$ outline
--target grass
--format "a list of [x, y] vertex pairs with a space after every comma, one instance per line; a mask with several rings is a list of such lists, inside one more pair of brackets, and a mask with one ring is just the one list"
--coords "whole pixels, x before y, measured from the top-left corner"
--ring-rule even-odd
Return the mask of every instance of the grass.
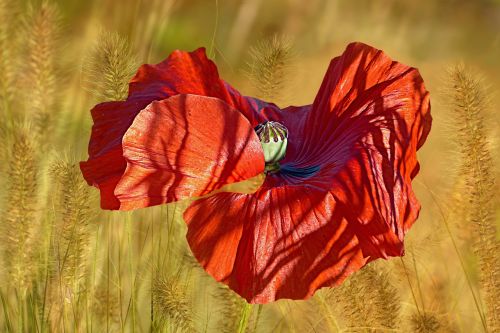
[[[500, 329], [498, 234], [500, 189], [494, 179], [500, 174], [498, 144], [500, 122], [494, 113], [498, 108], [499, 65], [498, 21], [492, 13], [500, 13], [498, 2], [482, 0], [472, 3], [390, 1], [380, 4], [365, 0], [343, 1], [312, 0], [306, 4], [282, 0], [270, 2], [255, 0], [236, 2], [111, 0], [78, 2], [49, 0], [33, 1], [0, 0], [0, 208], [0, 332], [431, 332], [495, 332]], [[224, 77], [245, 94], [269, 98], [283, 106], [311, 103], [330, 59], [337, 56], [351, 40], [361, 40], [387, 51], [392, 57], [419, 68], [432, 95], [434, 123], [429, 140], [419, 154], [421, 173], [413, 184], [423, 208], [419, 219], [407, 236], [405, 258], [376, 261], [347, 280], [340, 288], [320, 290], [310, 301], [283, 301], [261, 306], [249, 305], [239, 296], [207, 275], [194, 259], [185, 240], [186, 228], [181, 215], [187, 203], [182, 202], [130, 212], [100, 211], [98, 192], [83, 181], [77, 162], [85, 159], [91, 124], [89, 109], [97, 102], [126, 99], [127, 83], [141, 63], [161, 61], [175, 48], [192, 49], [206, 45]], [[446, 69], [461, 59], [466, 65]]]

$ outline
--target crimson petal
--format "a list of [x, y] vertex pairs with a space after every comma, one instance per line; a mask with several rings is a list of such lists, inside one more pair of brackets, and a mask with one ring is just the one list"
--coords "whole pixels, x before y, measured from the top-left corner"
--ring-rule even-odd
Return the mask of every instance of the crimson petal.
[[277, 108], [274, 104], [264, 102], [256, 98], [241, 96], [238, 91], [220, 78], [216, 65], [211, 60], [207, 58], [205, 48], [200, 48], [192, 52], [175, 51], [164, 61], [155, 65], [146, 64], [141, 66], [134, 78], [130, 81], [129, 99], [142, 98], [147, 97], [151, 100], [160, 100], [178, 94], [192, 94], [219, 98], [242, 113], [250, 122], [254, 126], [275, 115]]
[[350, 274], [376, 258], [403, 255], [403, 243], [404, 235], [417, 218], [420, 206], [411, 188], [411, 181], [419, 171], [415, 152], [424, 142], [429, 132], [431, 124], [429, 97], [417, 70], [393, 61], [381, 51], [360, 43], [349, 44], [343, 55], [332, 60], [316, 100], [312, 106], [285, 109], [278, 120], [290, 129], [289, 148], [280, 173], [268, 175], [262, 187], [255, 194], [218, 194], [195, 202], [183, 213], [188, 226], [188, 241], [195, 256], [214, 278], [227, 284], [251, 303], [265, 303], [282, 298], [303, 299], [312, 295], [320, 287], [338, 285]]
[[101, 207], [104, 209], [120, 209], [120, 203], [114, 194], [115, 187], [120, 180], [126, 167], [126, 162], [123, 156], [122, 143], [123, 136], [135, 118], [138, 112], [147, 106], [151, 102], [147, 99], [139, 100], [129, 101], [107, 102], [96, 105], [91, 112], [94, 123], [88, 149], [89, 157], [87, 161], [80, 162], [80, 167], [83, 175], [89, 184], [99, 188], [101, 196]]
[[347, 208], [337, 204], [331, 194], [311, 187], [284, 187], [260, 190], [254, 195], [227, 193], [220, 193], [208, 198], [196, 201], [184, 212], [184, 217], [188, 224], [188, 242], [195, 256], [207, 271], [218, 281], [223, 282], [251, 303], [267, 303], [281, 298], [304, 299], [312, 295], [315, 290], [324, 286], [340, 284], [347, 276], [364, 265], [367, 260], [363, 255], [359, 240], [346, 218]]
[[[177, 95], [167, 99], [153, 102], [137, 114], [123, 136], [121, 145], [123, 150], [121, 154], [115, 150], [105, 156], [105, 162], [99, 156], [81, 165], [87, 179], [94, 179], [100, 188], [103, 208], [128, 210], [180, 200], [190, 197], [204, 195], [227, 184], [244, 180], [255, 176], [264, 171], [264, 160], [260, 143], [248, 120], [236, 110], [219, 99], [193, 95]], [[118, 124], [109, 124], [109, 131], [113, 130]], [[120, 164], [123, 158], [125, 162], [125, 168]], [[105, 128], [102, 132], [106, 135], [108, 132]], [[102, 162], [116, 163], [110, 165]], [[101, 147], [104, 152], [106, 147]]]
[[140, 67], [137, 73], [130, 83], [129, 96], [126, 101], [102, 103], [94, 107], [91, 111], [94, 123], [89, 146], [89, 160], [81, 163], [82, 172], [88, 183], [99, 188], [101, 192], [101, 207], [107, 209], [123, 209], [122, 205], [114, 193], [118, 182], [126, 183], [127, 179], [121, 180], [127, 165], [122, 145], [122, 141], [125, 134], [138, 114], [153, 101], [157, 101], [181, 94], [191, 94], [218, 98], [244, 115], [250, 122], [252, 127], [265, 120], [276, 112], [277, 107], [254, 98], [241, 96], [236, 90], [220, 79], [217, 69], [214, 63], [206, 57], [204, 47], [191, 52], [175, 51], [164, 61], [156, 65], [144, 65]]

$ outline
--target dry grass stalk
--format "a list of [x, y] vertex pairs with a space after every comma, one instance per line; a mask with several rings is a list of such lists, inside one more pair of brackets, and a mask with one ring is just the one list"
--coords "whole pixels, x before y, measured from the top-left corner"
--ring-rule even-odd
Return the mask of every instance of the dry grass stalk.
[[137, 66], [135, 58], [126, 39], [117, 34], [112, 32], [102, 31], [99, 35], [97, 42], [94, 47], [84, 65], [85, 86], [100, 102], [112, 100], [124, 100], [128, 94], [128, 82], [134, 74]]
[[398, 325], [400, 310], [400, 299], [397, 290], [391, 284], [389, 274], [378, 269], [371, 264], [349, 278], [344, 284], [337, 288], [331, 290], [328, 299], [331, 304], [338, 304], [343, 317], [347, 324], [349, 332], [373, 332], [383, 329], [397, 329]]
[[153, 308], [155, 321], [153, 324], [157, 329], [169, 324], [173, 327], [184, 332], [195, 332], [194, 325], [192, 308], [185, 287], [177, 278], [167, 275], [156, 270], [152, 285]]
[[56, 209], [55, 220], [53, 224], [52, 257], [54, 264], [50, 285], [50, 322], [53, 328], [60, 326], [61, 316], [65, 310], [64, 304], [70, 305], [73, 309], [72, 313], [77, 321], [77, 311], [74, 310], [84, 288], [90, 237], [90, 223], [92, 219], [92, 214], [89, 204], [89, 188], [81, 176], [78, 164], [67, 161], [58, 161], [51, 166], [51, 173], [56, 183], [58, 202], [54, 205]]
[[92, 311], [97, 320], [98, 326], [102, 329], [107, 328], [110, 332], [119, 331], [120, 323], [120, 310], [119, 306], [120, 302], [116, 294], [112, 292], [107, 290], [107, 286], [106, 286], [102, 282], [96, 289], [93, 294]]
[[288, 78], [290, 67], [290, 61], [292, 57], [292, 44], [291, 40], [285, 37], [276, 35], [270, 39], [261, 42], [250, 50], [251, 61], [248, 63], [249, 68], [246, 74], [252, 83], [257, 89], [259, 93], [259, 97], [270, 100], [278, 98], [282, 92]]
[[466, 222], [471, 225], [474, 231], [474, 241], [473, 248], [479, 260], [480, 278], [481, 287], [486, 307], [486, 323], [489, 331], [495, 332], [500, 330], [500, 243], [496, 236], [496, 227], [494, 217], [494, 189], [495, 179], [491, 154], [489, 150], [483, 114], [488, 105], [485, 90], [480, 80], [462, 66], [458, 66], [450, 72], [452, 85], [450, 93], [450, 99], [452, 103], [456, 128], [456, 139], [462, 159], [462, 168], [458, 176], [465, 178], [465, 191], [469, 197], [468, 207], [470, 212], [466, 217]]
[[[11, 135], [13, 131], [9, 126], [7, 122], [1, 122], [0, 125], [0, 158], [5, 161], [9, 159], [12, 140]], [[8, 171], [8, 163], [0, 163], [0, 175], [2, 176], [0, 179], [0, 185], [3, 185], [5, 180], [7, 179], [7, 176], [2, 174]]]
[[[469, 193], [464, 190], [467, 185], [467, 177], [459, 176], [454, 183], [450, 191], [448, 207], [449, 206], [449, 219], [456, 231], [455, 232], [461, 240], [470, 241], [470, 238], [473, 232], [473, 226], [469, 224], [464, 225], [463, 220], [468, 221], [471, 217], [471, 212], [469, 208]], [[458, 174], [461, 175], [466, 168], [465, 166], [460, 166], [458, 169]]]
[[65, 161], [58, 161], [52, 165], [51, 171], [58, 184], [60, 195], [60, 202], [57, 209], [59, 213], [54, 224], [55, 248], [55, 255], [57, 262], [57, 267], [58, 273], [66, 285], [72, 287], [72, 291], [77, 293], [79, 287], [83, 281], [85, 276], [90, 237], [90, 223], [92, 219], [92, 212], [89, 206], [89, 199], [90, 191], [87, 184], [83, 179], [77, 163]]
[[215, 294], [215, 298], [221, 306], [218, 311], [220, 314], [220, 318], [217, 323], [217, 328], [218, 332], [225, 333], [229, 333], [236, 332], [239, 324], [240, 319], [241, 309], [244, 307], [245, 301], [234, 292], [224, 285], [218, 284]]
[[2, 73], [2, 78], [0, 81], [0, 110], [6, 112], [8, 111], [9, 105], [12, 99], [12, 95], [15, 90], [14, 87], [15, 68], [14, 61], [14, 49], [12, 41], [12, 37], [15, 18], [16, 6], [14, 2], [10, 0], [0, 0], [0, 73]]
[[38, 177], [38, 165], [36, 155], [36, 146], [33, 139], [30, 135], [30, 128], [27, 126], [17, 130], [10, 153], [8, 176], [8, 188], [4, 212], [2, 218], [2, 242], [4, 253], [5, 265], [10, 276], [9, 281], [15, 287], [24, 294], [30, 286], [36, 270], [37, 263], [34, 252], [37, 247], [36, 229], [37, 225], [36, 220]]
[[161, 40], [162, 34], [170, 21], [170, 17], [176, 5], [178, 5], [178, 1], [174, 0], [149, 0], [151, 1], [141, 3], [141, 9], [136, 11], [136, 20], [132, 28], [131, 39], [132, 43], [136, 49], [140, 58], [149, 61], [150, 58], [154, 49], [161, 45]]
[[25, 71], [26, 75], [23, 79], [22, 83], [28, 93], [26, 109], [27, 114], [35, 119], [36, 130], [42, 133], [47, 130], [51, 122], [57, 95], [57, 75], [56, 70], [57, 48], [59, 36], [60, 24], [60, 20], [58, 8], [53, 3], [48, 0], [43, 0], [39, 6], [31, 6], [25, 22], [26, 66]]
[[421, 314], [417, 312], [412, 315], [410, 321], [410, 325], [412, 332], [419, 333], [434, 333], [442, 331], [442, 325], [439, 320], [434, 314], [428, 312]]

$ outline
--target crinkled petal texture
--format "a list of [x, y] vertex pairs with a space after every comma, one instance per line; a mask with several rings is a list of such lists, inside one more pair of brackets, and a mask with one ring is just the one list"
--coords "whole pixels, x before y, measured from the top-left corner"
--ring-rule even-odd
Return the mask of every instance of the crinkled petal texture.
[[431, 126], [429, 95], [417, 70], [393, 61], [381, 51], [360, 43], [349, 44], [343, 55], [332, 60], [314, 104], [300, 108], [292, 107], [282, 110], [273, 120], [283, 123], [289, 130], [289, 147], [280, 172], [268, 175], [262, 187], [254, 194], [221, 193], [195, 201], [183, 214], [189, 228], [187, 238], [194, 255], [215, 279], [224, 282], [251, 303], [265, 303], [283, 298], [306, 299], [321, 287], [339, 285], [346, 277], [374, 259], [403, 255], [403, 237], [417, 217], [420, 207], [411, 187], [411, 181], [418, 171], [416, 151], [424, 143]]
[[[257, 124], [273, 114], [277, 108], [257, 99], [242, 96], [220, 78], [214, 63], [207, 58], [204, 48], [191, 52], [174, 51], [163, 63], [155, 65], [142, 65], [130, 83], [129, 96], [126, 101], [108, 102], [97, 105], [91, 112], [94, 123], [90, 140], [88, 161], [81, 163], [81, 170], [88, 183], [99, 188], [101, 193], [101, 207], [105, 209], [134, 209], [205, 194], [226, 184], [247, 179], [261, 173], [264, 167], [263, 154], [258, 140], [251, 130]], [[193, 96], [175, 97], [180, 95], [199, 95]]]
[[166, 98], [178, 94], [192, 94], [219, 98], [242, 113], [254, 127], [269, 117], [275, 116], [273, 112], [277, 109], [274, 104], [266, 103], [255, 98], [242, 96], [230, 85], [220, 79], [216, 65], [207, 58], [204, 47], [191, 52], [175, 51], [164, 61], [156, 65], [144, 65], [140, 67], [137, 73], [130, 83], [129, 94], [129, 100], [147, 98], [151, 101]]

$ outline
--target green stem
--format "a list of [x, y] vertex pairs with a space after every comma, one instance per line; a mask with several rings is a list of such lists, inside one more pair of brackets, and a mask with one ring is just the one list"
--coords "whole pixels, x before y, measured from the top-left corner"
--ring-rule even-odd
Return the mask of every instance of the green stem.
[[[94, 299], [96, 282], [97, 262], [99, 246], [99, 233], [102, 229], [100, 225], [97, 226], [96, 235], [93, 258], [92, 269], [92, 279], [91, 290], [90, 294], [91, 296], [89, 299], [87, 296], [88, 302], [88, 308], [91, 309], [93, 305], [94, 304], [90, 303]], [[93, 330], [93, 323], [94, 312], [90, 310], [90, 325], [86, 325], [91, 327], [90, 328], [90, 332], [94, 331]]]
[[151, 242], [151, 262], [152, 262], [151, 266], [150, 287], [150, 324], [153, 332], [155, 329], [155, 323], [153, 295], [153, 287], [155, 274], [154, 269], [155, 268], [154, 261], [154, 225], [153, 221], [154, 219], [154, 215], [152, 210], [150, 210], [150, 214]]
[[110, 258], [111, 248], [110, 250], [111, 244], [110, 246], [111, 238], [111, 226], [112, 220], [109, 218], [107, 222], [107, 275], [106, 273], [107, 278], [106, 299], [106, 331], [109, 332], [110, 324], [109, 318], [110, 294]]
[[422, 308], [423, 313], [425, 314], [425, 305], [422, 290], [420, 283], [420, 281], [416, 264], [415, 256], [413, 251], [411, 251], [412, 258], [416, 281], [419, 294], [421, 302]]
[[[23, 303], [23, 297], [18, 294], [23, 292], [19, 291], [21, 292], [17, 293], [17, 297], [18, 313], [18, 329], [21, 333], [22, 332], [24, 331], [23, 318], [23, 306], [22, 301]], [[20, 288], [18, 289], [20, 290]]]
[[219, 11], [218, 0], [215, 0], [215, 16], [214, 31], [212, 37], [209, 55], [211, 59], [215, 57], [215, 50], [214, 52], [215, 45], [215, 41], [217, 33], [218, 28], [219, 16]]
[[120, 312], [119, 310], [120, 322], [121, 330], [123, 333], [125, 325], [123, 314], [123, 298], [122, 273], [122, 240], [123, 238], [121, 232], [122, 232], [122, 228], [120, 225], [120, 234], [118, 235], [119, 239], [118, 246], [118, 268], [117, 277], [119, 296], [119, 306]]
[[420, 310], [416, 296], [414, 291], [413, 288], [410, 277], [403, 259], [402, 257], [399, 257], [400, 260], [406, 276], [411, 292], [416, 308], [419, 315], [420, 316], [422, 317], [425, 314], [420, 311]]
[[257, 329], [258, 323], [263, 306], [264, 305], [260, 304], [259, 303], [257, 313], [254, 323], [253, 331], [251, 332], [257, 332]]
[[251, 313], [252, 309], [252, 305], [246, 302], [242, 310], [237, 332], [240, 333], [244, 333], [246, 330]]
[[[53, 236], [52, 233], [52, 228], [49, 228], [48, 235], [47, 240], [48, 238], [47, 245], [47, 249], [44, 253], [44, 268], [45, 272], [44, 289], [42, 304], [41, 317], [41, 326], [40, 331], [44, 333], [44, 326], [46, 322], [45, 311], [46, 309], [49, 284], [50, 265], [49, 260], [49, 252], [52, 247]], [[47, 320], [48, 322], [48, 317]]]
[[133, 259], [131, 235], [131, 223], [130, 214], [127, 214], [126, 224], [127, 232], [128, 243], [129, 257], [128, 255], [129, 263], [129, 270], [131, 294], [130, 299], [131, 304], [132, 326], [132, 332], [135, 333], [136, 320], [135, 297], [135, 281], [133, 273]]

